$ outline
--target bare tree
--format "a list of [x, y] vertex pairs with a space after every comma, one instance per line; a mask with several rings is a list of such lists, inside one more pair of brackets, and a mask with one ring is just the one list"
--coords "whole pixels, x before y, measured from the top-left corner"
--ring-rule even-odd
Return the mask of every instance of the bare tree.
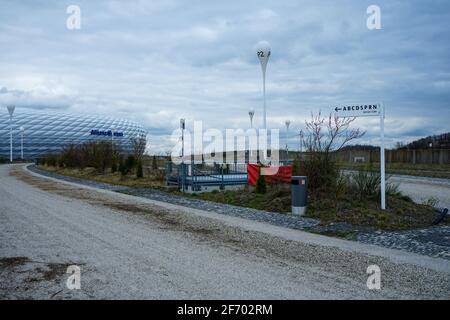
[[358, 128], [354, 129], [350, 129], [351, 124], [356, 118], [341, 118], [336, 115], [331, 114], [326, 118], [322, 116], [321, 111], [316, 115], [311, 114], [311, 120], [305, 121], [307, 134], [305, 136], [303, 142], [308, 152], [317, 152], [327, 154], [333, 151], [337, 151], [343, 148], [346, 144], [352, 140], [362, 137], [366, 133]]
[[141, 160], [146, 148], [147, 141], [145, 136], [138, 136], [131, 138], [131, 141], [133, 149], [133, 153], [136, 160]]
[[335, 161], [331, 158], [330, 154], [343, 148], [346, 144], [355, 139], [362, 137], [365, 133], [358, 129], [351, 129], [350, 125], [356, 118], [341, 118], [331, 114], [327, 117], [322, 116], [321, 111], [316, 115], [312, 114], [311, 119], [305, 122], [306, 126], [306, 134], [303, 138], [303, 144], [305, 145], [308, 156], [301, 164], [297, 164], [298, 170], [309, 177], [310, 185], [313, 189], [322, 189], [335, 186], [339, 175], [339, 171]]

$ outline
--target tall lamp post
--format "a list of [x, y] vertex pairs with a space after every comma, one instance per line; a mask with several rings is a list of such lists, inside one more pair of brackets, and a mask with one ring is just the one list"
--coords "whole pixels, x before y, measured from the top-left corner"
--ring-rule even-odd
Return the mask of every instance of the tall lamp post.
[[266, 41], [260, 41], [256, 46], [257, 56], [260, 61], [262, 70], [263, 80], [263, 98], [264, 102], [263, 115], [263, 128], [267, 130], [266, 113], [266, 98], [265, 89], [266, 69], [269, 58], [271, 54], [271, 49], [270, 44]]
[[250, 109], [248, 113], [249, 115], [251, 127], [252, 130], [253, 127], [253, 119], [255, 112], [255, 110], [254, 109]]
[[114, 126], [112, 126], [111, 131], [111, 142], [112, 152], [114, 149], [114, 134], [116, 131], [116, 127]]
[[301, 155], [303, 150], [302, 151], [303, 147], [303, 141], [304, 137], [303, 130], [300, 130], [299, 137], [299, 149], [300, 147], [299, 151], [300, 155], [299, 156], [301, 159]]
[[23, 126], [20, 127], [21, 139], [21, 160], [24, 160], [24, 155], [23, 144], [24, 128]]
[[182, 132], [181, 141], [182, 139], [182, 150], [181, 155], [182, 159], [182, 163], [184, 163], [184, 136], [185, 124], [185, 120], [186, 119], [182, 118], [180, 120], [180, 128]]
[[15, 108], [15, 106], [11, 105], [7, 107], [9, 113], [10, 119], [9, 121], [10, 125], [10, 161], [12, 164], [13, 160], [13, 151], [12, 134], [12, 121], [13, 115]]
[[289, 161], [288, 140], [288, 133], [289, 127], [291, 123], [290, 119], [285, 121], [286, 131], [286, 160]]
[[186, 119], [182, 118], [180, 120], [180, 128], [182, 132], [182, 137], [181, 135], [182, 143], [182, 155], [181, 153], [182, 161], [182, 167], [181, 165], [182, 171], [182, 192], [185, 192], [185, 183], [186, 177], [185, 179], [186, 174], [186, 170], [184, 164], [184, 136], [185, 124], [185, 120]]
[[[249, 110], [248, 115], [249, 113], [250, 123], [250, 128], [253, 129], [253, 119], [255, 112], [255, 111], [253, 108]], [[249, 161], [248, 161], [250, 164], [250, 160], [252, 157], [252, 152], [250, 140], [249, 141]], [[252, 132], [251, 134], [253, 134]]]

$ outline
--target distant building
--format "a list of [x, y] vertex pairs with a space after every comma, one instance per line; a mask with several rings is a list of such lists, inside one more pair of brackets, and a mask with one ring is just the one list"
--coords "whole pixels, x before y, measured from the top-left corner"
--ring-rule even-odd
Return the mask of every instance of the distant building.
[[[80, 144], [89, 141], [111, 141], [113, 138], [114, 143], [122, 152], [127, 153], [133, 152], [132, 138], [146, 137], [146, 132], [142, 126], [135, 122], [123, 119], [118, 119], [102, 116], [75, 114], [50, 113], [46, 112], [32, 111], [16, 108], [13, 118], [13, 159], [19, 159], [21, 155], [21, 140], [20, 127], [23, 126], [25, 130], [24, 135], [24, 159], [35, 159], [49, 153], [58, 153], [65, 145], [72, 144]], [[0, 157], [9, 159], [10, 151], [10, 139], [9, 116], [5, 109], [0, 115]], [[114, 137], [112, 130], [114, 127]]]

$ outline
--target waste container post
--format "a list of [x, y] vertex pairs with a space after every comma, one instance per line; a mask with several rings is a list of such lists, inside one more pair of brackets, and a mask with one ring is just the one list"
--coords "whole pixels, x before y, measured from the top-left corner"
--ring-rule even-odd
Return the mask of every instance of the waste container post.
[[307, 205], [307, 176], [292, 176], [291, 181], [291, 187], [292, 209], [292, 214], [297, 215], [303, 216], [305, 214]]

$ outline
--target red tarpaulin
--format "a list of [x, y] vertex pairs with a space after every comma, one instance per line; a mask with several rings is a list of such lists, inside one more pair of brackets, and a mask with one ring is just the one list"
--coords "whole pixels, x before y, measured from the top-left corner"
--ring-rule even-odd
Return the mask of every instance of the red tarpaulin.
[[[273, 167], [261, 167], [261, 170], [266, 171], [265, 179], [266, 183], [270, 184], [272, 183], [281, 182], [290, 183], [292, 174], [292, 166], [282, 166], [276, 167], [272, 166]], [[254, 186], [259, 176], [259, 172], [260, 166], [256, 164], [248, 164], [247, 168], [248, 174], [248, 184]], [[272, 172], [276, 171], [277, 167], [278, 168], [277, 174], [269, 174]]]

